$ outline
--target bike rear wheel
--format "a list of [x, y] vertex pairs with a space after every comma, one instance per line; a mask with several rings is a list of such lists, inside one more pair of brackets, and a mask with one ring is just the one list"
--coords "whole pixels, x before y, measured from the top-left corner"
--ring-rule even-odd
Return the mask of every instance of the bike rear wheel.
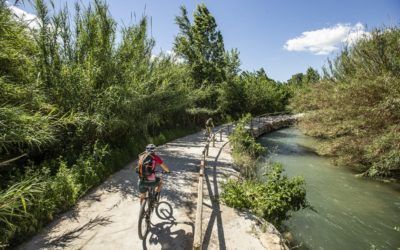
[[145, 239], [150, 227], [150, 217], [148, 213], [149, 207], [148, 199], [145, 199], [141, 205], [139, 216], [138, 227], [138, 233], [139, 237], [141, 240]]

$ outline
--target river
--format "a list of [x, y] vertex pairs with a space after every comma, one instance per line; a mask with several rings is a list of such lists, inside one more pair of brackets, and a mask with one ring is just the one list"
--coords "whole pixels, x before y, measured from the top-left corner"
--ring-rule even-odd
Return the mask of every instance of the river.
[[315, 210], [305, 209], [294, 213], [292, 217], [285, 223], [295, 240], [300, 245], [300, 249], [338, 249], [342, 250], [351, 249], [400, 249], [400, 186], [396, 184], [391, 184], [357, 178], [348, 168], [333, 165], [329, 158], [319, 156], [315, 154], [313, 148], [317, 144], [314, 138], [304, 135], [296, 128], [288, 128], [270, 133], [258, 139], [263, 146], [275, 151], [271, 155], [271, 160], [283, 163], [286, 173], [290, 176], [302, 175], [306, 182], [307, 198]]

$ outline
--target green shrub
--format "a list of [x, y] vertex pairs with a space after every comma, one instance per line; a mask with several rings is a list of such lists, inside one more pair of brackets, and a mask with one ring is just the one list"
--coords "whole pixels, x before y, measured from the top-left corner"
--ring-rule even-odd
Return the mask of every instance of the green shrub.
[[246, 153], [247, 154], [254, 158], [257, 158], [265, 152], [265, 151], [261, 144], [257, 143], [254, 138], [246, 127], [250, 125], [250, 120], [252, 119], [250, 114], [247, 114], [240, 119], [237, 123], [232, 133], [229, 137], [230, 142], [234, 152]]
[[107, 170], [104, 164], [105, 157], [109, 154], [107, 145], [102, 146], [96, 141], [92, 149], [86, 148], [84, 152], [80, 155], [76, 162], [72, 167], [76, 180], [76, 182], [82, 185], [82, 193], [85, 193], [87, 190], [100, 183], [100, 181], [104, 179], [104, 176], [111, 172], [110, 170]]
[[79, 196], [82, 192], [82, 185], [77, 180], [77, 176], [72, 170], [67, 167], [65, 162], [60, 161], [60, 165], [57, 174], [53, 177], [49, 183], [49, 188], [46, 195], [51, 202], [53, 208], [48, 211], [64, 211], [75, 203]]
[[255, 213], [258, 216], [278, 226], [280, 225], [282, 221], [288, 219], [291, 211], [295, 211], [307, 207], [305, 184], [303, 179], [299, 177], [289, 178], [283, 174], [282, 166], [279, 164], [273, 164], [265, 175], [265, 180], [230, 180], [223, 184], [223, 191], [221, 195], [222, 200], [229, 206], [239, 209], [248, 209]]
[[390, 128], [388, 128], [387, 132], [382, 134], [378, 136], [366, 147], [366, 151], [365, 156], [372, 165], [367, 171], [365, 175], [372, 177], [378, 175], [386, 177], [390, 177], [398, 175], [399, 168], [400, 164], [400, 126], [395, 125]]
[[257, 143], [246, 127], [250, 123], [251, 115], [246, 115], [239, 121], [229, 138], [232, 148], [232, 155], [234, 160], [234, 164], [238, 166], [241, 173], [246, 179], [230, 180], [223, 185], [223, 191], [221, 195], [222, 200], [229, 206], [239, 209], [249, 209], [258, 216], [274, 224], [279, 226], [281, 222], [290, 216], [289, 212], [298, 210], [307, 207], [305, 184], [303, 179], [299, 177], [289, 178], [283, 174], [283, 169], [281, 164], [275, 164], [269, 167], [263, 178], [259, 176], [259, 166], [258, 161], [265, 151], [261, 144]]
[[257, 174], [257, 163], [258, 159], [265, 151], [261, 144], [257, 143], [246, 127], [250, 123], [251, 116], [248, 114], [241, 118], [237, 123], [235, 128], [229, 138], [230, 143], [232, 148], [232, 156], [234, 160], [235, 166], [239, 167], [239, 171], [247, 178], [256, 178]]

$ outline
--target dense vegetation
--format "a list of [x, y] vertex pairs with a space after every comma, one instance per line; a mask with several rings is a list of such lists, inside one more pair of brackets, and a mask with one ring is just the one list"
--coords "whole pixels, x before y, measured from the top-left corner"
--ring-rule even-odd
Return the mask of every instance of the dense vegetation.
[[352, 46], [344, 49], [324, 70], [324, 75], [320, 81], [306, 85], [296, 93], [291, 105], [296, 112], [305, 112], [306, 116], [301, 121], [300, 126], [307, 134], [321, 138], [322, 145], [319, 151], [323, 154], [337, 156], [337, 164], [350, 166], [364, 176], [375, 177], [394, 178], [398, 180], [400, 176], [400, 42], [400, 29], [396, 27], [375, 30]]
[[248, 114], [244, 116], [237, 122], [234, 130], [229, 137], [229, 139], [231, 146], [232, 156], [234, 160], [235, 165], [244, 177], [250, 179], [256, 179], [258, 175], [257, 166], [257, 162], [266, 150], [262, 146], [261, 144], [257, 143], [255, 139], [246, 128], [246, 125], [250, 123], [251, 118], [252, 117]]
[[263, 69], [256, 72], [241, 72], [238, 50], [225, 51], [222, 37], [215, 20], [204, 5], [199, 5], [194, 14], [193, 22], [190, 21], [185, 8], [181, 8], [182, 14], [175, 19], [181, 31], [176, 38], [174, 51], [177, 56], [162, 53], [156, 56], [152, 54], [155, 41], [148, 36], [146, 17], [137, 23], [120, 28], [121, 34], [117, 33], [117, 25], [104, 2], [97, 0], [87, 7], [76, 3], [73, 16], [66, 7], [59, 11], [51, 9], [41, 0], [34, 1], [39, 27], [33, 28], [15, 18], [4, 0], [0, 1], [0, 247], [15, 244], [34, 233], [55, 215], [75, 204], [78, 198], [136, 156], [147, 142], [159, 144], [192, 131], [202, 125], [205, 119], [212, 115], [217, 121], [238, 117], [246, 111], [255, 114], [284, 110], [290, 91], [284, 86], [268, 78]]
[[305, 183], [301, 177], [288, 178], [283, 172], [282, 165], [277, 163], [268, 165], [263, 175], [260, 175], [261, 170], [257, 165], [257, 161], [265, 151], [261, 144], [257, 143], [249, 131], [245, 129], [245, 125], [249, 123], [251, 116], [245, 116], [238, 122], [234, 131], [230, 136], [230, 140], [235, 164], [239, 169], [243, 177], [237, 180], [228, 180], [223, 186], [224, 191], [221, 195], [222, 200], [229, 206], [239, 209], [249, 209], [260, 217], [278, 226], [285, 220], [290, 217], [290, 212], [299, 210], [308, 206], [306, 198]]

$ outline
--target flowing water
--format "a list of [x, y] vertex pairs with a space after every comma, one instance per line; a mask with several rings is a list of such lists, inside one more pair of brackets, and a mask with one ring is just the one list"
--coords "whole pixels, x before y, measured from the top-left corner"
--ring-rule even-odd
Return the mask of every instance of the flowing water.
[[333, 165], [330, 159], [316, 155], [313, 149], [317, 142], [312, 138], [304, 135], [298, 130], [294, 128], [287, 128], [265, 135], [259, 139], [260, 143], [269, 148], [275, 148], [270, 160], [283, 163], [286, 173], [290, 176], [302, 175], [306, 182], [307, 198], [315, 210], [305, 209], [294, 213], [292, 217], [285, 223], [297, 243], [301, 244], [300, 249], [400, 249], [400, 186], [396, 184], [390, 184], [358, 178], [347, 168]]

